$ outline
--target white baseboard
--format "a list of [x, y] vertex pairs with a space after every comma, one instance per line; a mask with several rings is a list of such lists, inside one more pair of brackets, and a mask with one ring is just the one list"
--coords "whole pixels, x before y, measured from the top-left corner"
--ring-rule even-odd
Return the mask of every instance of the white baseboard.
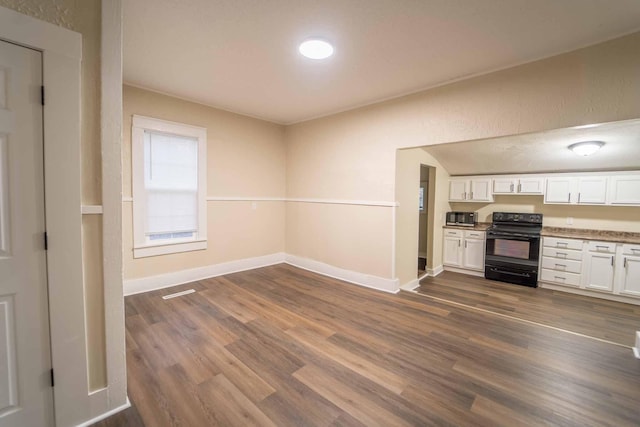
[[[92, 425], [109, 417], [132, 406], [128, 397], [126, 399], [126, 403], [118, 407], [103, 413], [95, 417], [76, 426], [77, 427], [87, 427]], [[106, 388], [99, 391], [99, 392], [106, 391]]]
[[632, 297], [628, 297], [623, 295], [618, 295], [610, 294], [602, 292], [595, 291], [591, 291], [579, 288], [573, 288], [565, 286], [548, 283], [539, 281], [537, 285], [541, 288], [570, 293], [586, 296], [610, 300], [620, 302], [636, 305], [640, 305], [640, 299]]
[[412, 291], [416, 289], [420, 286], [420, 281], [430, 275], [427, 271], [426, 273], [419, 277], [405, 284], [400, 286], [400, 289], [403, 290], [408, 291]]
[[124, 295], [126, 296], [165, 288], [209, 278], [223, 275], [267, 266], [281, 263], [285, 261], [285, 253], [277, 253], [268, 255], [238, 260], [202, 267], [136, 279], [124, 280]]
[[480, 277], [484, 277], [484, 271], [480, 271], [470, 270], [462, 268], [452, 267], [446, 266], [448, 267], [444, 267], [444, 270], [473, 276]]
[[444, 269], [443, 265], [440, 265], [433, 268], [428, 268], [427, 271], [426, 270], [428, 276], [433, 277], [437, 276], [443, 272], [445, 270]]
[[317, 261], [287, 254], [285, 257], [285, 262], [293, 266], [358, 285], [390, 293], [397, 293], [399, 290], [399, 279], [389, 279], [344, 269]]
[[634, 354], [637, 359], [640, 359], [640, 331], [637, 331], [636, 334], [635, 347], [633, 348]]

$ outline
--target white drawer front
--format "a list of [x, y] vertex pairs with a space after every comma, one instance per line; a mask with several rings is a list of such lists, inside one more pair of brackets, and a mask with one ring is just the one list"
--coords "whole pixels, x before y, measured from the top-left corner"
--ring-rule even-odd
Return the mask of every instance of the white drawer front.
[[556, 271], [543, 268], [541, 272], [541, 280], [547, 282], [574, 287], [579, 287], [580, 283], [580, 275], [573, 273]]
[[485, 237], [485, 232], [477, 231], [464, 230], [464, 234], [465, 238], [480, 239], [484, 239]]
[[542, 267], [545, 269], [553, 270], [561, 272], [581, 273], [582, 265], [581, 261], [558, 259], [557, 258], [543, 257], [542, 263]]
[[611, 253], [611, 254], [615, 253], [616, 247], [616, 243], [611, 242], [607, 242], [589, 241], [587, 247], [588, 251], [592, 252], [607, 253]]
[[631, 255], [640, 256], [640, 245], [627, 244], [623, 244], [625, 245], [622, 245], [622, 253], [625, 255]]
[[458, 237], [462, 238], [463, 234], [463, 230], [451, 229], [445, 229], [444, 231], [444, 235], [450, 237]]
[[544, 247], [550, 247], [562, 249], [567, 249], [582, 250], [583, 244], [583, 240], [568, 239], [562, 238], [548, 237], [544, 237], [543, 242]]
[[563, 260], [571, 260], [582, 261], [582, 251], [579, 251], [567, 249], [562, 249], [546, 247], [543, 247], [543, 256], [548, 257], [552, 257], [557, 258]]

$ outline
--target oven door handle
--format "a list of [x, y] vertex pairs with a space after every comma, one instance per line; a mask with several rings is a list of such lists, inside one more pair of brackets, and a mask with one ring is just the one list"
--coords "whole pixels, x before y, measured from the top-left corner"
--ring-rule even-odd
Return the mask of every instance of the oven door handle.
[[530, 241], [535, 240], [540, 238], [537, 236], [516, 236], [511, 234], [503, 233], [495, 233], [491, 232], [493, 233], [487, 234], [487, 239], [506, 238], [510, 240]]
[[489, 269], [493, 272], [495, 272], [510, 275], [521, 277], [530, 277], [532, 276], [528, 273], [519, 273], [502, 270], [494, 267], [493, 267]]

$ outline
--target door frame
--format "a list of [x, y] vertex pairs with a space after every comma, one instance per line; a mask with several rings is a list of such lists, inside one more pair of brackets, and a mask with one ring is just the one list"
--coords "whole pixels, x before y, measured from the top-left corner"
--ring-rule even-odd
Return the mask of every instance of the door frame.
[[81, 228], [81, 176], [80, 163], [81, 104], [80, 99], [81, 77], [82, 39], [80, 34], [19, 13], [0, 6], [0, 39], [37, 50], [42, 52], [43, 66], [43, 83], [46, 89], [43, 116], [44, 152], [45, 214], [49, 245], [47, 252], [47, 271], [52, 363], [55, 374], [54, 403], [56, 424], [60, 426], [76, 425], [90, 418], [90, 405], [88, 391], [88, 382]]

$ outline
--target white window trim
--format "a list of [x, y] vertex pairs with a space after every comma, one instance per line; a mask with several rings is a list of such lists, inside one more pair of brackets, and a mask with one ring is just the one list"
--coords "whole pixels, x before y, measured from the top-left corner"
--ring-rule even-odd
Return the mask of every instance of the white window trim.
[[[134, 115], [132, 123], [132, 170], [133, 192], [133, 230], [134, 240], [133, 251], [134, 258], [146, 257], [206, 249], [207, 245], [206, 181], [207, 173], [207, 132], [205, 128], [153, 118]], [[144, 235], [146, 211], [144, 192], [144, 130], [173, 134], [198, 139], [198, 229], [195, 239], [187, 242], [162, 242], [155, 244], [148, 243]]]

